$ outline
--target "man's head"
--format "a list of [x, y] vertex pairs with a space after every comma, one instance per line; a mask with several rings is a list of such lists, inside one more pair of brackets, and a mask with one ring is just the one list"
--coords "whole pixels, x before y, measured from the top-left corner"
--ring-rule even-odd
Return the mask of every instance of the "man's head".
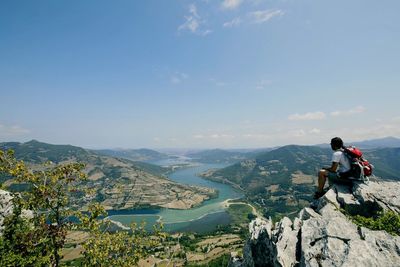
[[334, 151], [335, 150], [339, 149], [343, 147], [343, 142], [341, 138], [339, 137], [335, 137], [331, 139], [331, 147]]

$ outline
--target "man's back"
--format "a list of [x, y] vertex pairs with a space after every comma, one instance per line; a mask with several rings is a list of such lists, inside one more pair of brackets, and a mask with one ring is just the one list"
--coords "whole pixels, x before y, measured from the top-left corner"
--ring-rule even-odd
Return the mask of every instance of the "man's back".
[[339, 163], [339, 170], [337, 170], [341, 173], [349, 171], [351, 168], [349, 159], [341, 149], [334, 151], [333, 155], [332, 156], [332, 162]]

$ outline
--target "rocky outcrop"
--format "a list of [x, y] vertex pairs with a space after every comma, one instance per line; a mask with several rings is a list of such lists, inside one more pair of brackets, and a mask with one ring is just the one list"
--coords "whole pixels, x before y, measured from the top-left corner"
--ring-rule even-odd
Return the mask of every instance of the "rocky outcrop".
[[[10, 216], [13, 212], [14, 208], [12, 198], [13, 200], [13, 197], [11, 193], [7, 191], [3, 190], [0, 189], [0, 234], [1, 236], [4, 228], [4, 221], [5, 217]], [[21, 216], [25, 218], [33, 218], [33, 212], [29, 210], [22, 210]]]
[[2, 190], [0, 190], [0, 234], [4, 228], [4, 218], [12, 214], [13, 211], [12, 198], [11, 194], [9, 192]]
[[391, 235], [384, 231], [375, 231], [355, 225], [341, 210], [342, 208], [352, 215], [359, 214], [369, 216], [380, 210], [389, 210], [399, 213], [400, 209], [400, 183], [392, 182], [369, 182], [368, 184], [356, 183], [351, 187], [335, 185], [322, 197], [313, 203], [312, 208], [304, 208], [293, 221], [286, 217], [274, 225], [270, 220], [263, 220], [258, 218], [250, 223], [249, 228], [251, 236], [245, 246], [242, 259], [235, 258], [231, 260], [230, 266], [352, 266], [391, 266], [400, 266], [400, 237]]

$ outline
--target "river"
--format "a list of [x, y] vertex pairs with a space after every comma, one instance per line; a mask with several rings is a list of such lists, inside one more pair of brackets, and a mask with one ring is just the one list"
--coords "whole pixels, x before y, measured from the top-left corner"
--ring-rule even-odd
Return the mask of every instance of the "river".
[[[144, 220], [149, 228], [159, 220], [163, 222], [165, 231], [170, 232], [184, 232], [188, 231], [203, 232], [213, 231], [219, 225], [225, 225], [230, 223], [230, 218], [225, 209], [223, 202], [228, 199], [239, 198], [243, 196], [239, 191], [228, 185], [223, 184], [210, 181], [196, 175], [200, 173], [212, 168], [224, 168], [227, 164], [198, 164], [200, 165], [182, 169], [176, 170], [168, 176], [169, 179], [183, 184], [194, 185], [198, 185], [216, 189], [219, 193], [217, 198], [205, 201], [201, 205], [197, 207], [185, 210], [165, 209], [144, 209], [116, 211], [118, 210], [109, 211], [109, 218], [114, 221], [121, 223], [127, 227], [133, 221], [138, 223]], [[151, 163], [156, 164], [163, 166], [181, 163], [183, 161], [170, 160], [164, 160]]]

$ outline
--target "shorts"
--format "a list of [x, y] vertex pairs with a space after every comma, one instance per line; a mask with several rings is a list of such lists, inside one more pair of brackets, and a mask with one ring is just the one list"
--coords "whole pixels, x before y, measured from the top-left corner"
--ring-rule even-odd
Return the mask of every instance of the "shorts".
[[352, 183], [352, 181], [346, 178], [342, 178], [337, 174], [339, 173], [333, 172], [328, 172], [328, 180], [330, 185], [335, 184], [342, 184], [351, 185]]

